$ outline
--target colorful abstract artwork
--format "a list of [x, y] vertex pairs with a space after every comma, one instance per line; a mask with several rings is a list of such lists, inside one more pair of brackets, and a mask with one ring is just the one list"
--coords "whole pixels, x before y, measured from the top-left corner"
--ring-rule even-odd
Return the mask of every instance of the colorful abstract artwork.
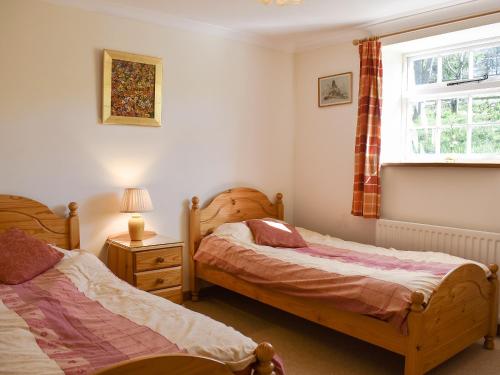
[[153, 65], [121, 60], [113, 60], [112, 64], [111, 85], [111, 114], [114, 116], [128, 116], [135, 117], [154, 118], [155, 96], [155, 66]]
[[103, 91], [103, 124], [120, 124], [154, 126], [161, 126], [161, 117], [162, 63], [160, 58], [138, 55], [116, 51], [104, 50]]

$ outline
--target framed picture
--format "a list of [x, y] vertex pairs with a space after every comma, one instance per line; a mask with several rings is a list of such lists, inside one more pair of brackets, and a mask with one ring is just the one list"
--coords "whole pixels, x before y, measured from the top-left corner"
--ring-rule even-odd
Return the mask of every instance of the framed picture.
[[123, 52], [108, 50], [104, 50], [103, 63], [103, 124], [123, 124], [149, 126], [161, 126], [162, 62], [160, 58], [139, 55]]
[[335, 105], [352, 103], [352, 72], [337, 74], [318, 78], [318, 106], [323, 107]]

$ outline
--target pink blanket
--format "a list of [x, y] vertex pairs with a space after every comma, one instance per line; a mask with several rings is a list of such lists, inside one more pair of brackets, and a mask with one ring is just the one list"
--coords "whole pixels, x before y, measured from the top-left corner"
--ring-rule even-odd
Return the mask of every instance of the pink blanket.
[[309, 247], [285, 250], [317, 258], [323, 258], [325, 262], [332, 261], [344, 263], [350, 272], [329, 272], [319, 268], [306, 266], [299, 262], [295, 263], [284, 261], [257, 251], [238, 245], [218, 236], [212, 235], [203, 239], [195, 256], [195, 260], [218, 268], [249, 282], [277, 290], [286, 294], [306, 298], [329, 300], [337, 309], [368, 315], [388, 322], [400, 330], [403, 334], [407, 333], [406, 319], [409, 309], [412, 290], [406, 287], [403, 282], [393, 282], [372, 277], [368, 274], [370, 269], [394, 274], [395, 280], [400, 273], [415, 273], [415, 278], [428, 276], [441, 278], [458, 265], [433, 262], [417, 262], [379, 254], [369, 254], [348, 249], [340, 249], [329, 246], [309, 243]]
[[181, 351], [176, 345], [147, 327], [138, 325], [123, 317], [106, 310], [101, 304], [90, 299], [80, 292], [66, 276], [54, 268], [37, 277], [20, 285], [0, 285], [0, 298], [7, 307], [15, 312], [25, 320], [34, 336], [39, 347], [67, 374], [89, 374], [100, 368], [122, 361], [145, 355], [173, 353]]

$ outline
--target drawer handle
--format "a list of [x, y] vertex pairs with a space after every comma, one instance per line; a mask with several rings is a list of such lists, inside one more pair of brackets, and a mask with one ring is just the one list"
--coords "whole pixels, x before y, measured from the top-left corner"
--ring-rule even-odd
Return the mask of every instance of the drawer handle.
[[157, 259], [156, 257], [156, 262], [158, 263], [162, 263], [166, 260], [162, 257], [158, 257]]
[[156, 281], [157, 284], [163, 284], [164, 283], [164, 279], [160, 278], [159, 277]]

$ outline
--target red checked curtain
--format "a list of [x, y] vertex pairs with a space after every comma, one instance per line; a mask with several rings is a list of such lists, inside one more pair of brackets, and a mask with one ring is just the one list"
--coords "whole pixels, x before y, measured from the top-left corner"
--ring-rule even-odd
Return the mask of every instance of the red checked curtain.
[[359, 44], [360, 64], [360, 76], [359, 89], [358, 110], [355, 151], [354, 183], [352, 209], [352, 215], [368, 218], [380, 218], [380, 163], [381, 125], [382, 91], [382, 78], [383, 74], [381, 48], [381, 43], [377, 40], [368, 40]]

